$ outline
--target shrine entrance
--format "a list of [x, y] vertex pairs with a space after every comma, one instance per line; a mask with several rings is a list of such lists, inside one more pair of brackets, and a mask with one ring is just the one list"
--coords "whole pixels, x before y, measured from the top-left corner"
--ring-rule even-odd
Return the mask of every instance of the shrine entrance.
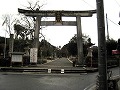
[[[96, 13], [96, 10], [79, 11], [68, 11], [60, 10], [62, 11], [48, 10], [30, 10], [18, 9], [18, 12], [27, 16], [32, 17], [36, 17], [36, 27], [34, 35], [34, 43], [33, 48], [38, 49], [39, 38], [39, 34], [40, 26], [77, 26], [77, 41], [78, 55], [77, 64], [82, 65], [84, 61], [83, 60], [83, 50], [82, 35], [81, 21], [81, 17], [92, 17], [93, 14]], [[62, 17], [76, 17], [76, 21], [62, 21]], [[42, 16], [43, 17], [55, 17], [55, 21], [41, 21]], [[36, 57], [37, 59], [37, 56]]]

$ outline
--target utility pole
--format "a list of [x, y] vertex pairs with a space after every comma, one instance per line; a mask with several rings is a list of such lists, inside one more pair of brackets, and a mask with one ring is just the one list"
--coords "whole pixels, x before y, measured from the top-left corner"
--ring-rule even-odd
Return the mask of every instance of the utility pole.
[[99, 79], [99, 85], [98, 90], [108, 90], [107, 81], [107, 68], [106, 53], [106, 47], [105, 34], [105, 30], [104, 15], [104, 9], [103, 0], [96, 0], [97, 8], [97, 17], [98, 31], [98, 65]]

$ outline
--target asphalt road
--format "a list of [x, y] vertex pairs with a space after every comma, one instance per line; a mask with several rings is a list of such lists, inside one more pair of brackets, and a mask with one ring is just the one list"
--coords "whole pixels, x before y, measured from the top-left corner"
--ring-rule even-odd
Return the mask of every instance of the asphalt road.
[[[6, 72], [0, 72], [0, 90], [86, 90], [84, 89], [92, 85], [96, 82], [96, 76], [98, 75], [97, 71], [96, 73], [80, 74], [81, 73], [73, 74], [36, 74], [24, 73], [20, 74], [22, 73]], [[56, 66], [60, 67], [67, 66], [72, 67], [72, 64], [67, 60], [65, 59], [67, 58], [60, 58], [62, 59], [58, 59], [53, 62], [52, 62], [48, 64], [45, 65]], [[114, 76], [119, 74], [120, 69], [118, 68], [117, 68], [110, 69], [114, 72], [113, 73]]]
[[66, 58], [59, 58], [49, 63], [47, 63], [41, 66], [43, 66], [56, 67], [73, 67], [71, 62]]
[[[96, 73], [86, 74], [79, 74], [81, 73], [77, 74], [32, 74], [34, 73], [30, 74], [26, 73], [20, 74], [22, 73], [6, 72], [0, 72], [0, 90], [84, 90], [84, 88], [85, 88], [91, 84], [95, 82]], [[71, 63], [65, 58], [62, 58], [58, 59], [52, 62], [42, 65], [41, 67], [56, 67], [54, 68], [63, 67], [61, 68], [66, 67], [72, 67], [72, 63]]]
[[0, 73], [0, 90], [84, 90], [86, 87], [95, 82], [96, 73], [88, 74], [82, 74], [84, 75], [76, 74], [41, 74], [37, 75], [33, 74], [32, 75], [28, 74], [24, 74], [20, 75], [22, 74], [4, 73]]
[[[85, 88], [87, 88], [92, 85], [95, 84], [96, 78], [97, 74], [98, 75], [97, 71], [96, 73], [80, 74], [22, 74], [16, 73], [4, 72], [0, 72], [0, 90], [85, 90]], [[119, 74], [119, 70], [120, 70], [119, 68], [114, 68], [110, 70], [114, 71], [113, 72], [113, 74], [114, 76]]]

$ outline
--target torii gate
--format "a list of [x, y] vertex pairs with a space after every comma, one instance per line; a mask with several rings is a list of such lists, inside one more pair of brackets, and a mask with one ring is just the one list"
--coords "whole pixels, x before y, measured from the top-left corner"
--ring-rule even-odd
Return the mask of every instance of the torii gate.
[[[78, 53], [78, 57], [77, 64], [81, 64], [82, 66], [83, 62], [83, 49], [82, 36], [81, 21], [81, 17], [92, 17], [93, 14], [96, 13], [96, 10], [79, 11], [66, 11], [62, 10], [58, 11], [52, 10], [37, 10], [39, 9], [34, 10], [30, 10], [18, 9], [18, 12], [23, 14], [27, 16], [34, 17], [36, 17], [36, 27], [34, 35], [34, 44], [33, 48], [37, 48], [38, 49], [39, 38], [39, 34], [40, 26], [57, 26], [56, 22], [61, 23], [61, 26], [77, 26], [77, 43]], [[76, 21], [62, 21], [62, 16], [67, 17], [76, 17]], [[42, 16], [43, 17], [54, 17], [57, 19], [54, 21], [41, 21]]]

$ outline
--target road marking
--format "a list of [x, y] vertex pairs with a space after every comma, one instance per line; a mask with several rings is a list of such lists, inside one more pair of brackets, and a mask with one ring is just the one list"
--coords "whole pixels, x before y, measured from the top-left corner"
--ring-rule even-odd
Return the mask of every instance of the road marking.
[[72, 63], [73, 63], [68, 57], [67, 59], [68, 61]]

